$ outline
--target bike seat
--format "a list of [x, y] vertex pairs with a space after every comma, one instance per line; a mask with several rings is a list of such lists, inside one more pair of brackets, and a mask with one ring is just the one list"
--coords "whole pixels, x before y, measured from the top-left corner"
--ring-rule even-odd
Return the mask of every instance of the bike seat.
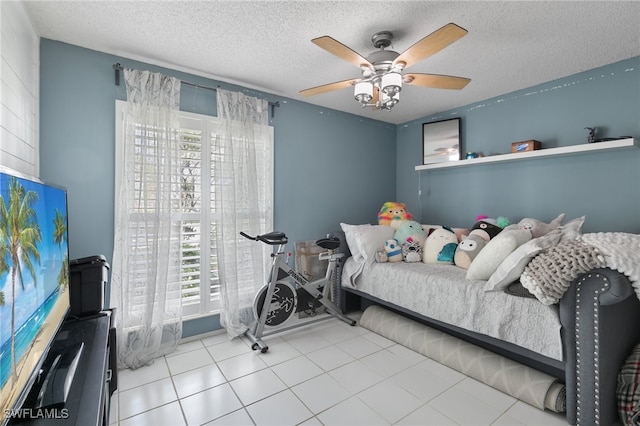
[[274, 231], [269, 233], [257, 236], [256, 239], [270, 245], [287, 244], [288, 240], [285, 234], [286, 233]]
[[322, 248], [330, 250], [334, 250], [338, 248], [340, 246], [340, 242], [339, 238], [335, 237], [329, 237], [331, 238], [326, 238], [320, 239], [316, 241], [316, 245], [320, 246]]

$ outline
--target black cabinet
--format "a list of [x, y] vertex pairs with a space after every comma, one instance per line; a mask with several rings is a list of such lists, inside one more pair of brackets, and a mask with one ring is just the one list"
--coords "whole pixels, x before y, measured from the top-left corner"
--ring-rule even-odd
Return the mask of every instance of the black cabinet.
[[[117, 371], [115, 357], [115, 312], [109, 310], [78, 318], [71, 318], [64, 322], [57, 334], [46, 359], [57, 356], [68, 348], [82, 347], [64, 406], [45, 409], [28, 409], [29, 396], [25, 405], [27, 417], [10, 424], [33, 425], [50, 425], [107, 426], [109, 422], [110, 399], [117, 386]], [[38, 391], [34, 386], [32, 393]]]

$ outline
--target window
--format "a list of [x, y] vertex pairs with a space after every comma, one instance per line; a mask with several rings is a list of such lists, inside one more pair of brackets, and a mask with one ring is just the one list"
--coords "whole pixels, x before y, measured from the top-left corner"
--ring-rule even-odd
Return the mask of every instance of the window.
[[[216, 139], [217, 118], [208, 116], [181, 112], [179, 134], [181, 167], [178, 175], [173, 179], [175, 191], [171, 204], [172, 216], [180, 230], [180, 274], [183, 316], [199, 316], [217, 312], [220, 306], [220, 289], [216, 245], [216, 226], [220, 213], [215, 210], [216, 185], [225, 184], [217, 175], [213, 165], [218, 161], [234, 161], [222, 152], [217, 151], [212, 142]], [[141, 123], [136, 134], [136, 154], [133, 160], [136, 164], [136, 169], [143, 164], [146, 156], [155, 156], [154, 148], [144, 134], [155, 131]], [[256, 141], [255, 149], [260, 153], [257, 157], [262, 164], [258, 165], [259, 174], [265, 175], [273, 170], [272, 139]], [[116, 146], [122, 146], [124, 110], [127, 102], [116, 101]], [[141, 216], [149, 213], [148, 208], [137, 204], [134, 199], [131, 204]], [[247, 253], [239, 253], [238, 259], [247, 259], [251, 256], [250, 245], [240, 246]], [[273, 181], [272, 175], [262, 179], [264, 186], [272, 185]], [[152, 191], [155, 189], [138, 185], [136, 191]], [[263, 220], [271, 213], [271, 209], [265, 209]], [[124, 161], [121, 154], [116, 154], [116, 161]], [[260, 189], [258, 193], [272, 193]], [[136, 271], [130, 271], [134, 276]]]

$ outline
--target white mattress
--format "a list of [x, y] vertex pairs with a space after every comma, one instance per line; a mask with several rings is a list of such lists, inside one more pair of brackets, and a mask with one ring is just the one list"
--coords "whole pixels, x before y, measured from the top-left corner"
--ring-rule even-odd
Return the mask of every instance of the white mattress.
[[431, 318], [475, 332], [515, 344], [556, 360], [562, 360], [561, 328], [557, 305], [546, 306], [536, 299], [512, 296], [501, 291], [484, 292], [485, 281], [465, 279], [466, 270], [452, 265], [396, 262], [398, 263], [357, 263], [351, 256], [345, 263], [342, 276], [342, 286], [351, 287], [381, 299]]

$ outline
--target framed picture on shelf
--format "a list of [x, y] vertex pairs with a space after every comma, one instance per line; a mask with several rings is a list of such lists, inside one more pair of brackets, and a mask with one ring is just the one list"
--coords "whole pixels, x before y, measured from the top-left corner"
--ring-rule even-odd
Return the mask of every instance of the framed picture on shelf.
[[423, 164], [427, 164], [447, 162], [460, 160], [460, 118], [450, 119], [427, 123], [423, 123]]

